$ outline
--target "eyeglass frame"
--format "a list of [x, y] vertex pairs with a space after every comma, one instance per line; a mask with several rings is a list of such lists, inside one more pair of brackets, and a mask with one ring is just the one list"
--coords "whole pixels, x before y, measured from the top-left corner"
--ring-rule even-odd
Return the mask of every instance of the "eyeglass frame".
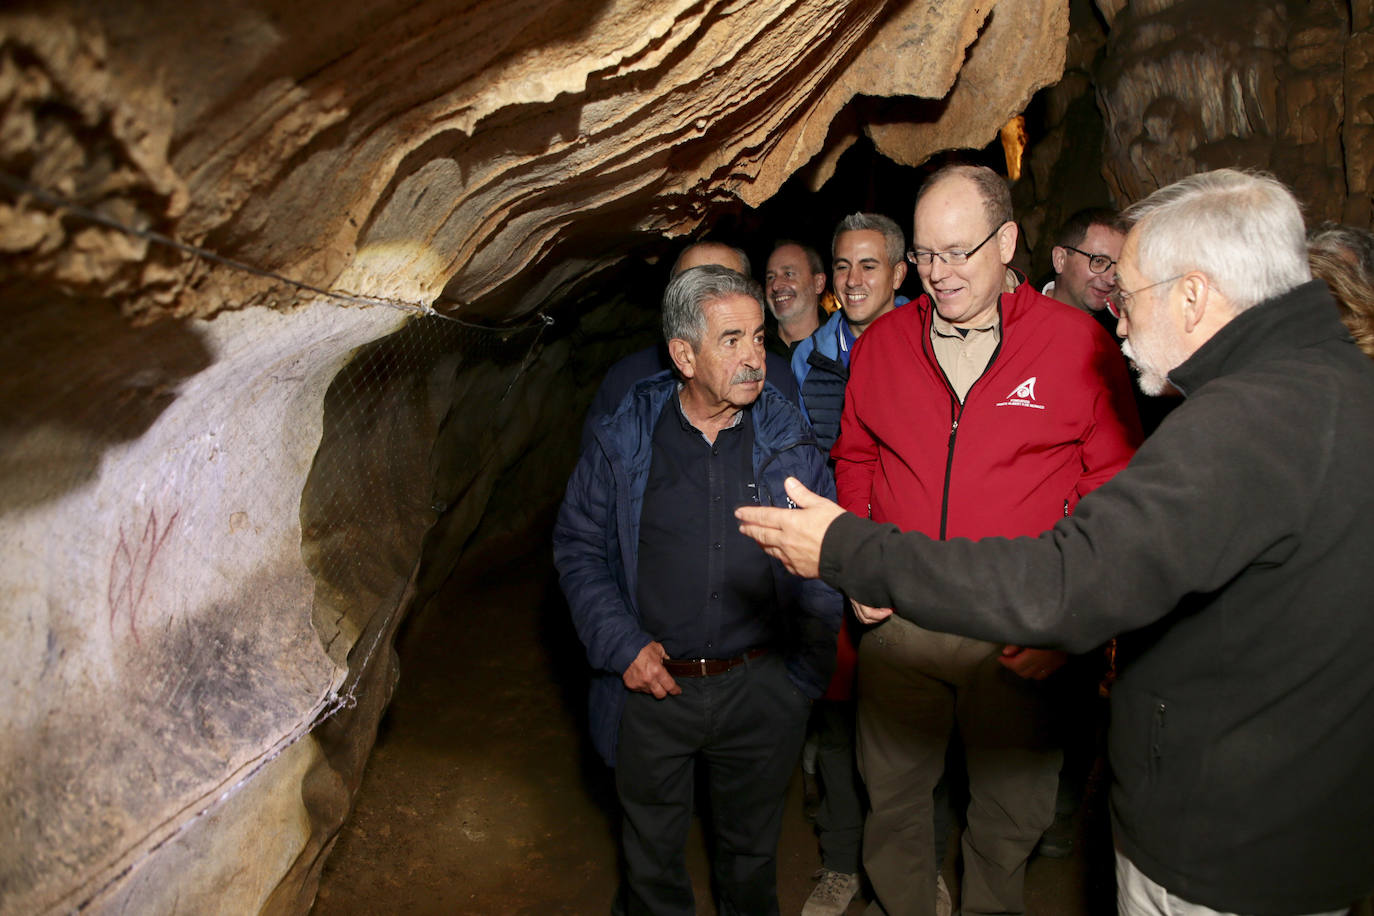
[[[1008, 220], [996, 226], [987, 237], [971, 249], [964, 251], [953, 249], [942, 252], [934, 251], [908, 250], [905, 255], [907, 261], [918, 268], [933, 266], [934, 260], [938, 257], [941, 262], [949, 266], [959, 266], [964, 264], [993, 238], [1005, 226], [1012, 221]], [[929, 259], [926, 264], [922, 265], [919, 260], [921, 256], [925, 256]], [[951, 255], [957, 258], [950, 261]]]
[[[1106, 272], [1117, 264], [1119, 259], [1115, 259], [1111, 258], [1105, 254], [1095, 254], [1087, 252], [1070, 245], [1061, 245], [1060, 247], [1070, 251], [1078, 253], [1088, 259], [1088, 265], [1090, 272], [1096, 275], [1100, 275]], [[1100, 269], [1094, 269], [1093, 262], [1099, 259], [1103, 259], [1107, 263]]]
[[1182, 274], [1150, 284], [1132, 291], [1126, 290], [1118, 284], [1117, 289], [1105, 300], [1105, 305], [1110, 315], [1118, 321], [1126, 314], [1124, 310], [1129, 307], [1130, 300], [1140, 293], [1162, 285], [1172, 283], [1188, 275]]

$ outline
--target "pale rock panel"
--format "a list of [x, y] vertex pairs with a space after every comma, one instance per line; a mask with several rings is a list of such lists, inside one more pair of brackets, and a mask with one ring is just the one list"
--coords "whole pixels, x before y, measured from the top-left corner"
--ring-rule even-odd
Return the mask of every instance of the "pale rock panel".
[[[464, 318], [509, 321], [583, 290], [637, 243], [691, 234], [723, 208], [764, 201], [798, 168], [832, 160], [850, 134], [832, 129], [856, 95], [925, 98], [919, 126], [864, 125], [888, 154], [911, 162], [936, 149], [983, 145], [1063, 60], [1065, 17], [1052, 0], [780, 0], [541, 0], [214, 3], [203, 0], [15, 3], [0, 13], [0, 287], [7, 332], [0, 341], [0, 672], [0, 912], [303, 911], [396, 679], [391, 640], [400, 619], [468, 543], [506, 469], [526, 469], [543, 443], [575, 438], [573, 397], [560, 373], [578, 357], [565, 340], [538, 350], [538, 326], [512, 334], [511, 350], [465, 351], [426, 303]], [[159, 243], [158, 233], [266, 271], [254, 272]], [[282, 278], [356, 294], [334, 299]], [[84, 210], [54, 210], [48, 192]]]

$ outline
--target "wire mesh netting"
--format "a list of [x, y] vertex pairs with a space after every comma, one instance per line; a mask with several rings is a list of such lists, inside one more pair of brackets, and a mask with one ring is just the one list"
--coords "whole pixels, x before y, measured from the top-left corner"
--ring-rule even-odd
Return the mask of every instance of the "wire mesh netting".
[[[290, 311], [250, 308], [201, 319], [131, 323], [113, 302], [31, 281], [13, 260], [0, 265], [7, 326], [0, 345], [0, 549], [4, 556], [0, 640], [10, 699], [0, 717], [0, 889], [0, 911], [31, 912], [132, 899], [129, 877], [170, 868], [210, 868], [206, 855], [168, 853], [201, 844], [197, 829], [221, 815], [291, 747], [357, 701], [360, 683], [379, 662], [415, 589], [427, 535], [460, 544], [481, 518], [485, 498], [511, 457], [505, 425], [526, 422], [520, 381], [541, 351], [542, 317], [501, 328], [476, 325], [417, 306], [318, 291]], [[371, 710], [373, 727], [388, 689]]]

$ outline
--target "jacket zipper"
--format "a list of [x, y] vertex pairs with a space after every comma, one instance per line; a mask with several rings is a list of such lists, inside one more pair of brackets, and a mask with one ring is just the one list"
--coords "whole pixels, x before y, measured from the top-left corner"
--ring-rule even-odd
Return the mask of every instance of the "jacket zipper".
[[[980, 375], [970, 386], [963, 401], [960, 403], [958, 396], [933, 351], [933, 346], [930, 342], [931, 326], [926, 326], [923, 344], [932, 363], [939, 372], [946, 385], [951, 401], [951, 426], [947, 442], [947, 454], [942, 496], [939, 532], [939, 540], [946, 540], [950, 490], [954, 452], [960, 421], [966, 405], [976, 388], [988, 374], [999, 355], [1005, 339], [1005, 330], [1003, 326], [1003, 335]], [[1001, 326], [1000, 296], [998, 297], [999, 326]], [[934, 307], [932, 302], [932, 315]]]

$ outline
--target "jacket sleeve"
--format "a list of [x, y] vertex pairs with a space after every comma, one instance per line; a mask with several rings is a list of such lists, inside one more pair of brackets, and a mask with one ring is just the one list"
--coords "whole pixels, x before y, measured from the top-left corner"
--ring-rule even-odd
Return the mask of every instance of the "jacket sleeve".
[[871, 371], [870, 361], [860, 359], [866, 339], [860, 336], [851, 353], [850, 375], [846, 387], [839, 434], [830, 456], [835, 468], [836, 501], [847, 510], [863, 517], [869, 516], [872, 482], [875, 474], [878, 452], [877, 443], [862, 420], [862, 405], [872, 393], [874, 383], [882, 383]]
[[1077, 487], [1077, 494], [1080, 498], [1103, 484], [1128, 464], [1142, 440], [1141, 426], [1133, 394], [1132, 381], [1119, 351], [1109, 344], [1110, 339], [1104, 330], [1095, 327], [1094, 347], [1091, 357], [1091, 369], [1097, 382], [1086, 389], [1095, 392], [1092, 408], [1091, 423], [1082, 445], [1083, 472]]
[[609, 461], [599, 443], [595, 441], [584, 452], [572, 474], [554, 527], [553, 540], [554, 560], [577, 633], [586, 648], [588, 662], [595, 668], [621, 675], [652, 637], [641, 629], [621, 585], [625, 580], [618, 552], [616, 505], [616, 485]]
[[[934, 540], [849, 515], [838, 518], [825, 533], [819, 570], [824, 579], [866, 605], [888, 607], [922, 627], [993, 641], [1086, 651], [1111, 637], [1150, 625], [1187, 600], [1206, 602], [1237, 585], [1233, 580], [1246, 568], [1279, 568], [1292, 550], [1310, 510], [1321, 444], [1302, 442], [1289, 431], [1306, 427], [1298, 407], [1283, 415], [1261, 397], [1239, 403], [1199, 397], [1222, 402], [1214, 409], [1201, 403], [1184, 404], [1144, 443], [1129, 468], [1082, 500], [1076, 512], [1037, 537]], [[1261, 438], [1249, 419], [1268, 407], [1275, 433]], [[1263, 589], [1251, 584], [1257, 602], [1263, 600]]]

